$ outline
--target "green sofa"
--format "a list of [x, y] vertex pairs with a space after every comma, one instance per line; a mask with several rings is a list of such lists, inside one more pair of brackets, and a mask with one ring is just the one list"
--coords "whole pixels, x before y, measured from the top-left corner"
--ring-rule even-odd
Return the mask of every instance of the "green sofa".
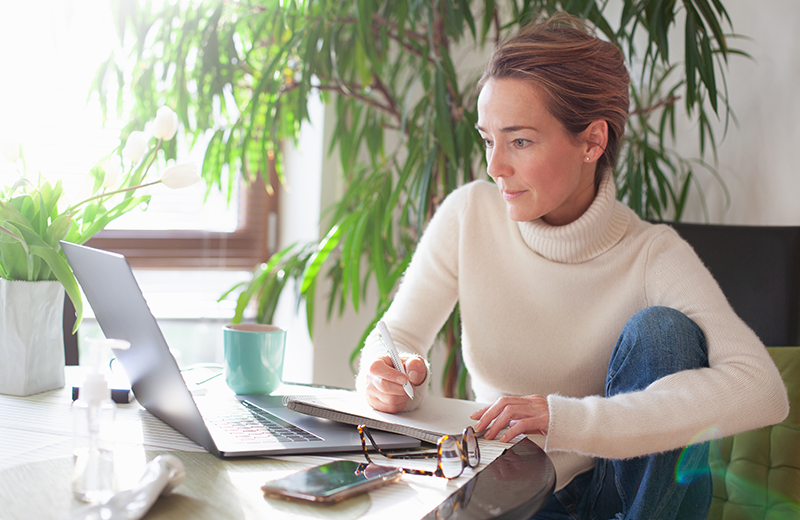
[[800, 402], [800, 347], [768, 347], [769, 351], [782, 375], [788, 390], [791, 406], [789, 416], [780, 424], [747, 432], [712, 442], [710, 454], [710, 465], [714, 483], [714, 493], [709, 519], [718, 520], [777, 520], [800, 519], [800, 408], [794, 405]]

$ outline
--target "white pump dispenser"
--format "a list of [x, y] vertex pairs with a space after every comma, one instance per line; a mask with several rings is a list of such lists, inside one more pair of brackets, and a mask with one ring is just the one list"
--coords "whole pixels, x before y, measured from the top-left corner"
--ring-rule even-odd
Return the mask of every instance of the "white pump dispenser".
[[79, 392], [79, 397], [73, 404], [74, 432], [74, 464], [72, 476], [72, 487], [74, 495], [79, 499], [86, 502], [100, 502], [110, 497], [113, 493], [113, 452], [115, 403], [110, 399], [111, 393], [108, 383], [101, 369], [101, 351], [103, 347], [126, 348], [130, 345], [123, 340], [103, 339], [89, 340], [91, 362], [84, 382]]

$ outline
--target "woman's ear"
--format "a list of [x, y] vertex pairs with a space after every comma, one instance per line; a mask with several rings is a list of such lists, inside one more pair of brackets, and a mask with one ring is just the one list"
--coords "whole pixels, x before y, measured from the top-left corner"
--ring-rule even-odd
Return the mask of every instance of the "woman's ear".
[[588, 127], [582, 132], [586, 146], [585, 155], [588, 162], [595, 162], [601, 157], [605, 150], [608, 140], [608, 123], [604, 120], [597, 120], [590, 123]]

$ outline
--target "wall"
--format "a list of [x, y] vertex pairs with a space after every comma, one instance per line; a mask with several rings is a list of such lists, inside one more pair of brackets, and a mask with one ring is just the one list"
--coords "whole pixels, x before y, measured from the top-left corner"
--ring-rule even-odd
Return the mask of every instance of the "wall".
[[[800, 225], [800, 179], [796, 167], [800, 138], [800, 107], [796, 92], [800, 74], [800, 32], [797, 27], [800, 20], [800, 2], [793, 0], [766, 0], [759, 2], [744, 0], [725, 0], [725, 5], [733, 22], [735, 32], [751, 38], [734, 40], [733, 44], [751, 54], [752, 60], [736, 56], [730, 57], [727, 77], [730, 100], [739, 124], [732, 127], [719, 149], [718, 170], [730, 192], [730, 207], [726, 209], [723, 193], [714, 180], [706, 176], [704, 183], [710, 222], [717, 223], [763, 225]], [[695, 196], [691, 210], [683, 220], [703, 222], [704, 218], [699, 201]], [[717, 125], [717, 135], [723, 135], [722, 125]]]
[[[304, 124], [301, 130], [298, 149], [288, 143], [284, 145], [285, 170], [285, 182], [279, 192], [279, 251], [294, 243], [315, 242], [319, 237], [319, 225], [323, 204], [321, 197], [321, 185], [323, 157], [323, 138], [324, 108], [318, 100], [313, 100], [308, 104], [310, 123]], [[272, 322], [287, 329], [287, 339], [283, 380], [290, 382], [313, 383], [315, 350], [307, 329], [304, 306], [298, 308], [293, 289], [290, 285], [282, 294]]]
[[[309, 102], [310, 121], [303, 124], [297, 146], [286, 143], [284, 148], [286, 181], [280, 192], [280, 230], [279, 250], [295, 242], [314, 242], [320, 239], [327, 227], [319, 223], [325, 219], [325, 211], [341, 194], [343, 190], [337, 154], [328, 155], [327, 137], [333, 132], [334, 110], [331, 105], [324, 106], [315, 98]], [[341, 318], [336, 313], [331, 321], [327, 319], [328, 289], [321, 285], [316, 292], [313, 341], [308, 332], [305, 304], [297, 307], [292, 288], [284, 291], [275, 314], [274, 323], [287, 329], [287, 349], [283, 381], [311, 383], [347, 388], [354, 388], [354, 380], [349, 361], [350, 355], [371, 319], [366, 312], [359, 316], [349, 307]]]

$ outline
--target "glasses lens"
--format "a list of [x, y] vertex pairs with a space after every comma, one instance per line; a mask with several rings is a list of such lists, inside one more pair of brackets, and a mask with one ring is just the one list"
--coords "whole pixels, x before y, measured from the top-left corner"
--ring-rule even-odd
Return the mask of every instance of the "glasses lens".
[[480, 455], [478, 443], [474, 430], [469, 426], [466, 430], [464, 435], [466, 447], [466, 454], [467, 462], [470, 467], [475, 468], [480, 462]]
[[463, 469], [463, 464], [459, 444], [455, 438], [448, 436], [440, 442], [440, 449], [441, 465], [443, 476], [449, 479], [455, 478], [459, 476]]

